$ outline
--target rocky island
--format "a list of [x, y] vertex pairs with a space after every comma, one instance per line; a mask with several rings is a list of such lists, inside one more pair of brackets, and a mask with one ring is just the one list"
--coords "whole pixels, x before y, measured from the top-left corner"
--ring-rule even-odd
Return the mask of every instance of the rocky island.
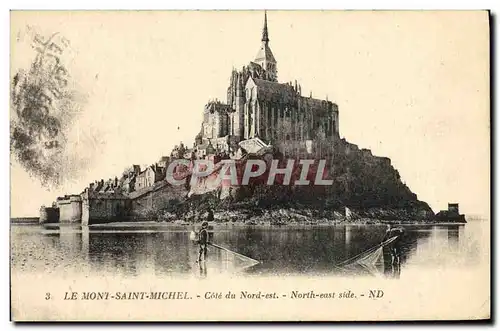
[[[59, 197], [53, 208], [59, 208], [59, 213], [53, 213], [50, 208], [41, 207], [44, 215], [57, 214], [60, 222], [81, 222], [88, 225], [121, 221], [155, 220], [159, 221], [196, 222], [210, 209], [214, 211], [216, 221], [256, 224], [285, 224], [290, 223], [311, 224], [339, 222], [433, 222], [437, 219], [428, 204], [422, 201], [403, 183], [397, 170], [393, 167], [389, 158], [374, 156], [369, 149], [360, 148], [340, 136], [339, 127], [339, 107], [333, 102], [302, 95], [302, 87], [296, 82], [278, 82], [277, 62], [271, 50], [267, 20], [265, 15], [260, 47], [254, 60], [239, 70], [233, 69], [230, 76], [226, 102], [211, 100], [205, 106], [200, 130], [191, 149], [181, 143], [151, 166], [143, 167], [133, 165], [116, 178], [92, 182], [81, 194]], [[199, 164], [205, 164], [203, 176], [199, 176]], [[254, 174], [245, 180], [245, 169]], [[266, 165], [259, 170], [253, 168], [257, 163]], [[277, 169], [287, 169], [288, 173], [276, 173]], [[41, 222], [52, 222], [47, 215]]]

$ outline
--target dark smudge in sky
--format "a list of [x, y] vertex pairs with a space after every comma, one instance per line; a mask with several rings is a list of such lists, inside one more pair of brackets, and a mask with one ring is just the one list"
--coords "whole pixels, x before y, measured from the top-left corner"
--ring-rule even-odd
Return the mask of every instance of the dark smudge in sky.
[[75, 122], [82, 113], [85, 102], [85, 94], [76, 91], [69, 72], [63, 64], [66, 50], [69, 46], [69, 41], [57, 33], [48, 38], [35, 33], [33, 40], [32, 47], [36, 56], [29, 70], [19, 69], [12, 78], [11, 85], [11, 153], [31, 176], [36, 178], [48, 189], [60, 187], [66, 180], [72, 180], [77, 176], [79, 171], [88, 166], [89, 161], [83, 157], [75, 157], [76, 151], [68, 150], [68, 132], [73, 129]]

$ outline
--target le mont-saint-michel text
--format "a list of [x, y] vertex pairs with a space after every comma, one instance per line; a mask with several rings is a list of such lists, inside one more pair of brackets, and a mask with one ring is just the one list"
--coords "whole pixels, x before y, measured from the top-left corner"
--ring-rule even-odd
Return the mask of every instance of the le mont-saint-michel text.
[[[161, 291], [107, 292], [93, 292], [89, 291], [79, 292], [75, 292], [69, 291], [64, 293], [63, 300], [88, 300], [92, 301], [107, 300], [203, 300], [222, 300], [227, 299], [232, 300], [236, 299], [249, 300], [265, 300], [288, 299], [357, 299], [361, 298], [380, 299], [385, 295], [383, 290], [376, 289], [363, 292], [353, 292], [352, 290], [334, 291], [329, 292], [309, 290], [310, 291], [293, 291], [280, 293], [276, 292], [254, 291], [219, 291], [215, 292], [211, 291], [207, 291], [202, 293], [196, 293], [177, 291]], [[48, 293], [45, 299], [49, 300], [52, 298]]]

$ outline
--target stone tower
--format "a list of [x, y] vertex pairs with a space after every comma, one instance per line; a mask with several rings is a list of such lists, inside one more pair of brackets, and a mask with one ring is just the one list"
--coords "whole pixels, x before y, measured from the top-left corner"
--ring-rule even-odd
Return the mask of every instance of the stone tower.
[[232, 134], [241, 139], [243, 135], [244, 131], [244, 113], [245, 97], [244, 84], [245, 84], [243, 75], [239, 72], [236, 77], [236, 81], [235, 83], [236, 87], [235, 110], [234, 115], [233, 113], [234, 119], [234, 130]]
[[277, 81], [277, 63], [271, 50], [269, 46], [269, 40], [267, 22], [267, 12], [265, 12], [264, 23], [262, 34], [261, 45], [254, 62], [260, 65], [266, 72], [267, 76], [267, 80], [273, 81]]

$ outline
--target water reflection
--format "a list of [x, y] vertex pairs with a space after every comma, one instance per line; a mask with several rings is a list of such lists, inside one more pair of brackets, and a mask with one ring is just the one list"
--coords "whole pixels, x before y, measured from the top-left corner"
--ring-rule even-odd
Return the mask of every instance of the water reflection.
[[206, 278], [207, 276], [207, 270], [206, 261], [200, 261], [199, 264], [200, 277], [202, 278]]
[[460, 236], [460, 229], [464, 227], [463, 226], [455, 225], [454, 226], [450, 226], [447, 228], [448, 238], [448, 244], [455, 249], [458, 248]]
[[396, 263], [390, 263], [391, 261], [384, 260], [384, 275], [389, 278], [392, 278], [399, 279], [401, 275], [401, 264], [400, 262]]
[[[228, 251], [210, 246], [206, 262], [197, 263], [198, 246], [189, 241], [189, 228], [166, 226], [136, 228], [63, 226], [59, 227], [21, 226], [12, 225], [12, 268], [24, 272], [38, 271], [93, 274], [121, 274], [132, 277], [147, 274], [159, 276], [168, 275], [205, 277], [209, 274], [238, 273], [261, 275], [276, 274], [282, 275], [305, 274], [317, 275], [339, 273], [336, 265], [380, 243], [386, 231], [386, 226], [368, 225], [263, 228], [231, 226], [216, 228], [212, 241], [228, 249]], [[430, 264], [441, 265], [451, 258], [455, 263], [459, 255], [463, 261], [473, 260], [478, 251], [467, 249], [476, 245], [470, 234], [464, 239], [464, 226], [452, 225], [448, 226], [408, 226], [402, 241], [400, 262], [394, 264], [387, 251], [383, 251], [383, 265], [374, 269], [364, 270], [364, 274], [378, 274], [397, 279], [407, 264]], [[250, 267], [248, 261], [230, 252], [230, 250], [262, 262]]]

